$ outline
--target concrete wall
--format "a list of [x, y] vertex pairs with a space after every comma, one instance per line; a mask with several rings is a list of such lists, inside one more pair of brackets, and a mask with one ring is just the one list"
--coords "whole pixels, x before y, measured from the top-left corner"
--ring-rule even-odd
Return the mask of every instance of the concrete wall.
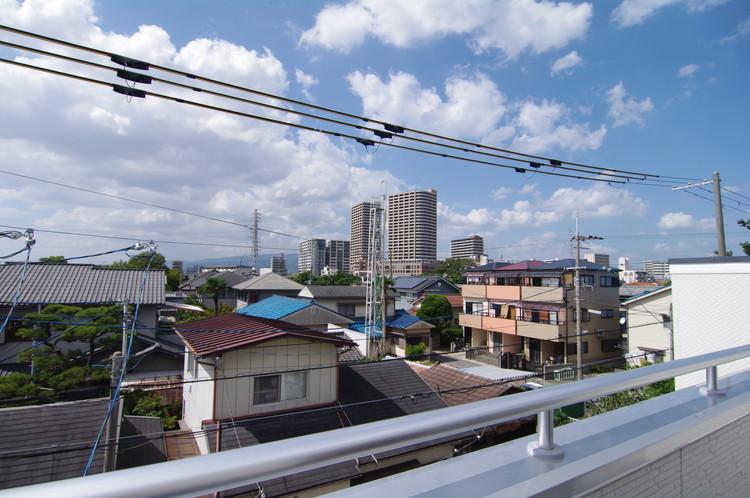
[[[747, 308], [750, 301], [750, 258], [712, 258], [717, 262], [708, 262], [704, 259], [697, 259], [695, 263], [680, 263], [670, 264], [673, 302], [675, 359], [684, 358], [750, 343], [750, 322], [747, 318]], [[750, 368], [750, 358], [719, 366], [719, 375], [723, 376]], [[676, 388], [680, 388], [705, 382], [704, 373], [694, 373], [676, 378]]]
[[588, 498], [637, 498], [740, 497], [750, 495], [750, 416], [747, 416], [661, 459], [584, 496]]
[[[255, 346], [225, 353], [222, 359], [221, 369], [217, 369], [217, 377], [232, 376], [261, 373], [268, 373], [333, 365], [337, 365], [337, 353], [335, 344], [319, 343], [291, 337], [264, 342]], [[254, 377], [235, 378], [217, 381], [216, 406], [215, 419], [225, 419], [333, 402], [337, 399], [338, 381], [338, 371], [336, 366], [329, 368], [314, 369], [307, 371], [307, 386], [305, 398], [254, 405], [253, 400]]]

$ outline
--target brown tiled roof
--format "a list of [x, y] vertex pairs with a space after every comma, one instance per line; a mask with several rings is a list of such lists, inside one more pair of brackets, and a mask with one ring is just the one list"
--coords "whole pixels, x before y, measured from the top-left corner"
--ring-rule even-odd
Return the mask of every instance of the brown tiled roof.
[[231, 350], [285, 336], [291, 336], [317, 342], [326, 342], [341, 346], [354, 346], [353, 342], [347, 339], [307, 329], [298, 325], [283, 321], [241, 315], [232, 313], [209, 318], [179, 324], [174, 327], [176, 332], [191, 351], [198, 356], [203, 356]]
[[511, 394], [520, 391], [515, 387], [509, 384], [485, 385], [493, 383], [489, 380], [449, 366], [437, 365], [430, 367], [424, 367], [417, 365], [411, 366], [421, 378], [427, 384], [435, 391], [456, 390], [448, 393], [440, 393], [440, 397], [450, 406], [474, 402], [497, 397], [507, 394]]
[[463, 306], [463, 296], [459, 294], [451, 294], [449, 295], [445, 295], [445, 296], [448, 300], [452, 308], [462, 308]]

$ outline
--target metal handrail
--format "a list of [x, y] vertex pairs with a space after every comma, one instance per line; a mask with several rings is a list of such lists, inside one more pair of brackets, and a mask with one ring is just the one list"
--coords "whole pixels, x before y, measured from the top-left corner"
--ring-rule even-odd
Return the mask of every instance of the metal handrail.
[[455, 435], [473, 429], [495, 425], [538, 413], [538, 443], [533, 455], [558, 457], [563, 452], [553, 442], [552, 410], [557, 408], [645, 385], [703, 369], [707, 372], [706, 392], [710, 395], [719, 393], [715, 366], [750, 356], [750, 345], [747, 345], [620, 373], [596, 377], [564, 385], [497, 398], [400, 417], [397, 423], [387, 420], [207, 455], [89, 476], [11, 489], [0, 492], [0, 497], [52, 496], [56, 498], [84, 498], [106, 496], [114, 498], [194, 496], [252, 484], [349, 460]]

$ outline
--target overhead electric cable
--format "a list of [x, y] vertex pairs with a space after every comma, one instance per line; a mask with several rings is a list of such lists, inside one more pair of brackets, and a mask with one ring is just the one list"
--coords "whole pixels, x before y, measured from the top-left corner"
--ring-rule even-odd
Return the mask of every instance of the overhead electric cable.
[[[17, 50], [34, 52], [38, 54], [117, 73], [118, 76], [123, 78], [149, 84], [153, 82], [157, 82], [184, 89], [202, 93], [286, 113], [370, 132], [381, 138], [394, 138], [393, 134], [365, 126], [279, 106], [210, 90], [205, 88], [197, 87], [161, 78], [134, 73], [121, 69], [31, 47], [16, 44], [0, 40], [0, 44]], [[526, 159], [461, 147], [405, 135], [399, 134], [399, 138], [420, 143], [464, 152], [503, 159], [527, 164], [534, 168], [546, 167], [589, 174], [595, 172], [575, 167], [530, 162]], [[632, 180], [644, 180], [650, 175], [638, 174], [619, 174], [605, 170], [597, 173], [602, 176]], [[654, 181], [662, 181], [671, 185], [671, 181], [650, 178]]]
[[26, 245], [25, 249], [26, 253], [22, 268], [20, 272], [13, 298], [7, 314], [0, 327], [0, 337], [2, 337], [9, 322], [11, 316], [12, 316], [19, 301], [23, 287], [27, 274], [31, 251], [35, 241], [31, 232], [27, 231]]
[[[353, 135], [285, 121], [264, 116], [244, 112], [154, 92], [115, 84], [104, 81], [11, 60], [0, 57], [0, 62], [21, 67], [111, 88], [115, 91], [131, 97], [143, 98], [149, 96], [186, 105], [242, 117], [337, 137], [350, 139], [366, 146], [375, 145], [373, 141]], [[629, 184], [636, 184], [631, 182], [601, 178], [560, 173], [549, 171], [539, 171], [532, 169], [439, 152], [431, 150], [385, 142], [379, 144], [393, 148], [461, 161], [507, 169], [511, 169], [518, 173], [536, 172], [545, 175], [606, 183]]]
[[[23, 30], [0, 24], [0, 30], [4, 30], [23, 37], [29, 37], [55, 44], [107, 57], [113, 62], [133, 69], [144, 70], [153, 69], [172, 74], [183, 76], [187, 78], [265, 97], [329, 113], [362, 121], [381, 124], [388, 133], [383, 135], [400, 136], [406, 131], [430, 137], [479, 148], [512, 154], [523, 157], [547, 161], [549, 167], [558, 167], [564, 164], [606, 172], [630, 174], [655, 178], [668, 178], [684, 180], [696, 180], [688, 177], [669, 176], [596, 166], [556, 159], [550, 157], [519, 152], [504, 148], [496, 147], [393, 124], [382, 120], [362, 116], [258, 90], [210, 78], [196, 74], [148, 62], [127, 57], [114, 53]], [[379, 142], [383, 145], [389, 145], [384, 142]]]

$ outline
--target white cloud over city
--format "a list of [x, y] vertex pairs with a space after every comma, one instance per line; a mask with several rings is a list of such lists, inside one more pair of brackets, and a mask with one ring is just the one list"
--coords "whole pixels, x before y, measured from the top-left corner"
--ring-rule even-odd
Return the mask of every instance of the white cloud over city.
[[299, 41], [302, 46], [317, 47], [347, 53], [362, 45], [367, 38], [373, 38], [383, 43], [402, 48], [408, 48], [449, 36], [464, 36], [469, 46], [477, 53], [498, 50], [513, 60], [525, 51], [540, 53], [565, 47], [571, 42], [585, 37], [593, 14], [593, 5], [587, 2], [578, 4], [563, 2], [528, 0], [470, 0], [459, 2], [447, 0], [427, 0], [403, 2], [395, 9], [391, 0], [355, 0], [350, 2], [326, 5], [316, 16], [314, 25], [302, 33]]
[[630, 27], [641, 24], [661, 10], [667, 7], [681, 5], [685, 7], [689, 13], [699, 13], [720, 6], [729, 2], [731, 0], [624, 0], [611, 12], [611, 19], [618, 26], [622, 28]]

